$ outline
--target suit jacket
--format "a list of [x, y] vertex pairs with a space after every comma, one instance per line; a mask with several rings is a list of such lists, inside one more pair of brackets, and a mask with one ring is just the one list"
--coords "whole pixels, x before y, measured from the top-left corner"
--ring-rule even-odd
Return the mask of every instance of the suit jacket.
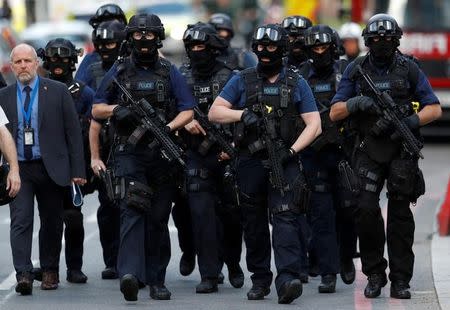
[[[85, 167], [83, 151], [83, 145], [80, 125], [73, 101], [66, 85], [56, 81], [40, 77], [38, 100], [38, 126], [40, 150], [43, 162], [48, 174], [55, 183], [61, 186], [70, 186], [71, 178], [76, 177], [80, 177], [85, 178]], [[0, 90], [0, 105], [4, 110], [9, 122], [7, 126], [12, 134], [15, 141], [17, 141], [18, 124], [17, 101], [17, 82]]]

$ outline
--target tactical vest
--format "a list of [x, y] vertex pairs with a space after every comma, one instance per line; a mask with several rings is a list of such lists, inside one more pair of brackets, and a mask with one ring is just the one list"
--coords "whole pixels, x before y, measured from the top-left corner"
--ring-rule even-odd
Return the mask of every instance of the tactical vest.
[[[165, 124], [173, 119], [178, 113], [175, 100], [172, 100], [170, 82], [170, 70], [171, 64], [167, 59], [160, 58], [153, 69], [143, 70], [138, 70], [131, 59], [127, 58], [122, 64], [118, 66], [118, 71], [117, 81], [128, 90], [136, 101], [145, 98], [154, 108]], [[121, 136], [129, 136], [135, 128], [137, 124], [133, 124], [127, 123], [125, 124], [114, 122], [117, 132]], [[119, 98], [119, 105], [128, 106], [128, 101], [122, 93]]]
[[342, 60], [336, 62], [333, 66], [333, 71], [325, 78], [321, 78], [316, 75], [310, 77], [312, 68], [312, 64], [309, 62], [304, 62], [303, 64], [299, 69], [299, 74], [303, 76], [307, 81], [314, 95], [319, 110], [330, 107], [330, 103], [336, 92], [343, 73], [346, 67], [347, 63], [346, 61], [340, 61]]
[[[419, 71], [417, 66], [408, 58], [400, 54], [396, 54], [395, 58], [386, 75], [380, 75], [370, 62], [368, 55], [355, 58], [353, 70], [349, 74], [349, 78], [355, 82], [358, 95], [368, 96], [377, 101], [377, 98], [357, 69], [357, 65], [360, 64], [364, 70], [372, 79], [379, 90], [388, 92], [403, 114], [399, 118], [406, 117], [413, 114], [412, 103], [414, 100], [414, 94], [418, 81]], [[390, 140], [390, 134], [386, 135], [376, 136], [373, 132], [374, 126], [379, 119], [379, 115], [367, 114], [358, 114], [355, 118], [355, 126], [359, 134], [359, 140], [361, 141], [360, 148], [366, 151], [370, 157], [378, 162], [387, 162], [391, 160], [400, 153], [401, 143]]]
[[[295, 142], [301, 131], [301, 123], [299, 113], [293, 101], [293, 94], [298, 84], [300, 76], [297, 71], [290, 68], [286, 69], [284, 78], [272, 83], [262, 79], [258, 74], [255, 67], [243, 70], [241, 74], [245, 84], [245, 90], [246, 102], [244, 108], [251, 110], [258, 115], [262, 116], [260, 109], [260, 102], [266, 110], [270, 119], [274, 120], [276, 134], [285, 144], [289, 146]], [[256, 126], [248, 128], [244, 127], [242, 121], [235, 125], [235, 143], [242, 152], [250, 151], [250, 153], [254, 153], [258, 151], [258, 145], [261, 145], [260, 129]]]
[[316, 74], [312, 75], [313, 68], [311, 62], [305, 61], [299, 69], [299, 73], [306, 79], [312, 91], [316, 101], [317, 106], [321, 116], [322, 134], [311, 144], [311, 148], [317, 151], [324, 149], [330, 150], [337, 146], [343, 146], [344, 142], [344, 137], [339, 130], [341, 125], [331, 121], [329, 115], [330, 103], [336, 92], [343, 73], [347, 65], [345, 59], [334, 62], [332, 68], [326, 76], [320, 77]]
[[92, 63], [88, 68], [89, 72], [93, 79], [91, 80], [93, 81], [91, 86], [95, 91], [100, 85], [102, 80], [106, 73], [106, 72], [103, 67], [102, 62], [103, 61], [99, 61], [99, 62]]
[[[191, 67], [187, 64], [183, 64], [180, 68], [181, 74], [185, 77], [186, 81], [192, 92], [201, 111], [207, 115], [213, 102], [229, 79], [233, 71], [228, 67], [226, 66], [222, 68], [213, 75], [207, 79], [196, 79], [192, 73]], [[194, 149], [198, 149], [202, 143], [207, 143], [204, 138], [199, 135], [192, 135], [182, 129], [181, 133], [183, 140], [187, 145], [188, 148]], [[226, 130], [230, 126], [226, 126], [216, 125], [222, 127]]]

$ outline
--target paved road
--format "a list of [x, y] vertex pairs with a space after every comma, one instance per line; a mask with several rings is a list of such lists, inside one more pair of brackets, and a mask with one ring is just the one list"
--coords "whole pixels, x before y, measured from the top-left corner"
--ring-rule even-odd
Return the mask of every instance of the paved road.
[[[235, 289], [226, 281], [220, 288], [219, 293], [206, 295], [195, 295], [195, 285], [200, 281], [197, 269], [190, 277], [181, 277], [178, 272], [178, 265], [180, 254], [177, 243], [175, 228], [171, 227], [173, 257], [170, 263], [167, 276], [167, 286], [172, 292], [172, 301], [155, 301], [149, 298], [147, 288], [140, 291], [138, 303], [125, 303], [119, 291], [119, 282], [115, 280], [100, 280], [100, 272], [103, 268], [95, 214], [97, 205], [96, 196], [86, 197], [84, 209], [86, 234], [84, 271], [90, 277], [86, 285], [74, 285], [65, 281], [65, 267], [64, 256], [61, 260], [61, 279], [60, 288], [55, 291], [41, 291], [36, 281], [33, 296], [19, 296], [14, 291], [15, 279], [13, 271], [9, 241], [9, 212], [7, 207], [0, 208], [0, 310], [12, 309], [16, 310], [25, 309], [124, 309], [156, 307], [160, 309], [225, 309], [229, 310], [246, 309], [285, 309], [289, 308], [320, 309], [439, 309], [431, 271], [430, 237], [434, 229], [435, 208], [445, 191], [449, 175], [450, 159], [450, 146], [438, 145], [428, 145], [424, 151], [425, 159], [421, 163], [427, 182], [427, 193], [413, 209], [416, 220], [416, 238], [414, 247], [416, 255], [415, 274], [411, 284], [413, 296], [412, 300], [402, 301], [389, 298], [389, 286], [385, 288], [381, 297], [374, 300], [365, 299], [362, 292], [366, 284], [365, 278], [359, 270], [355, 284], [347, 286], [339, 278], [336, 294], [324, 295], [317, 292], [319, 278], [310, 278], [310, 283], [305, 285], [303, 295], [291, 305], [283, 306], [277, 304], [277, 298], [272, 286], [272, 293], [263, 301], [248, 302], [246, 298], [246, 293], [251, 284], [247, 274], [245, 285], [243, 289]], [[34, 238], [33, 260], [38, 261], [37, 240], [37, 229]], [[387, 200], [383, 197], [380, 203], [385, 213]], [[355, 260], [358, 270], [362, 269], [359, 260]], [[246, 267], [244, 261], [241, 266]], [[37, 215], [35, 222], [39, 221]]]

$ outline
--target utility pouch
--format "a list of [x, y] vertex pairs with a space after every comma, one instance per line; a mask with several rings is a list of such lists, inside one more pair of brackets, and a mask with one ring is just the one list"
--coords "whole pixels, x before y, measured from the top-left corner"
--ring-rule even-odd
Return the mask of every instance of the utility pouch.
[[303, 214], [307, 214], [310, 204], [311, 190], [307, 182], [301, 162], [299, 162], [300, 168], [299, 174], [296, 178], [293, 183], [292, 189], [293, 193], [293, 204], [298, 207], [299, 213]]
[[388, 179], [387, 180], [387, 188], [389, 197], [398, 197], [402, 198], [405, 197], [409, 199], [410, 197], [414, 196], [414, 192], [416, 184], [417, 172], [419, 169], [415, 160], [405, 159], [396, 159], [391, 162]]
[[360, 186], [358, 177], [354, 172], [354, 171], [350, 165], [347, 160], [343, 160], [338, 163], [338, 168], [340, 180], [340, 182], [343, 187], [344, 188], [349, 191], [353, 194], [358, 194], [360, 189]]
[[101, 169], [99, 174], [104, 186], [105, 187], [108, 200], [113, 201], [115, 200], [114, 185], [114, 181], [113, 183], [114, 178], [110, 169], [105, 170], [107, 171], [102, 170]]
[[150, 210], [151, 204], [151, 198], [153, 194], [152, 189], [148, 186], [144, 184], [137, 181], [129, 181], [127, 191], [126, 198], [127, 206], [132, 209], [140, 213], [144, 213]]
[[424, 177], [422, 172], [420, 168], [418, 168], [417, 171], [415, 180], [414, 189], [410, 198], [410, 203], [411, 201], [414, 205], [416, 203], [418, 198], [423, 195], [426, 191], [426, 189]]

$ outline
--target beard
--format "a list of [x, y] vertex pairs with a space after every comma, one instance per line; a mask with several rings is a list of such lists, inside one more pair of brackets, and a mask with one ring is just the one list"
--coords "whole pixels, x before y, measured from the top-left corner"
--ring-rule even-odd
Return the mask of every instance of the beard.
[[34, 79], [35, 75], [33, 75], [27, 72], [22, 72], [24, 73], [19, 73], [19, 75], [17, 77], [20, 82], [25, 85], [27, 85]]

